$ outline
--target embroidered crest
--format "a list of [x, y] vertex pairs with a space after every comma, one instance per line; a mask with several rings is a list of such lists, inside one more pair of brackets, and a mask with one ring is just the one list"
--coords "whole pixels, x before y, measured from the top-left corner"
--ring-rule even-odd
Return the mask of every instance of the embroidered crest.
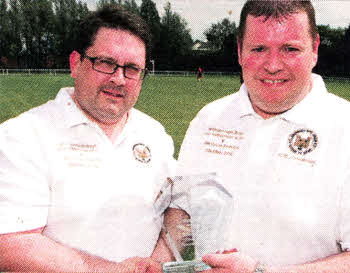
[[140, 143], [133, 145], [133, 152], [135, 159], [143, 163], [146, 163], [150, 162], [151, 158], [151, 152], [149, 148], [145, 145], [141, 143]]
[[311, 152], [317, 147], [318, 143], [318, 138], [316, 134], [311, 130], [307, 129], [301, 129], [296, 131], [289, 136], [289, 147], [292, 152], [297, 154], [304, 155]]

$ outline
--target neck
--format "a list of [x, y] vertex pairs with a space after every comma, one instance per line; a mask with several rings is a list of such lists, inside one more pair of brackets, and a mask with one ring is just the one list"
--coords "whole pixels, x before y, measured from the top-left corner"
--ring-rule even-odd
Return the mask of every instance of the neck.
[[264, 119], [265, 119], [265, 120], [278, 115], [283, 113], [289, 110], [289, 109], [282, 112], [277, 113], [273, 113], [265, 111], [264, 110], [259, 108], [259, 107], [252, 103], [252, 106], [255, 112]]
[[313, 85], [311, 79], [309, 83], [307, 86], [304, 91], [305, 92], [301, 92], [299, 97], [291, 104], [290, 103], [290, 107], [286, 109], [282, 109], [281, 111], [273, 112], [266, 111], [260, 108], [255, 104], [252, 101], [248, 93], [248, 96], [249, 98], [253, 108], [256, 113], [264, 119], [268, 119], [275, 116], [282, 114], [288, 111], [292, 108], [297, 104], [299, 103], [311, 92], [312, 88]]
[[96, 121], [96, 122], [98, 125], [106, 135], [113, 144], [121, 133], [123, 129], [124, 128], [128, 118], [128, 113], [125, 113], [116, 123], [108, 124], [101, 122]]
[[80, 105], [76, 99], [73, 92], [71, 96], [73, 100], [78, 107], [87, 118], [98, 125], [102, 130], [111, 142], [114, 143], [118, 137], [121, 133], [127, 121], [129, 115], [127, 111], [121, 118], [120, 117], [117, 121], [110, 123], [101, 121], [88, 114]]

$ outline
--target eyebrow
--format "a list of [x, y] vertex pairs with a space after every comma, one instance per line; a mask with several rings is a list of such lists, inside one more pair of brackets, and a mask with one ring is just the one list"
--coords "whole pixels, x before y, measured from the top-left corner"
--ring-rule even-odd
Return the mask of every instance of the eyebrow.
[[117, 62], [114, 58], [102, 55], [96, 55], [96, 58], [100, 59], [109, 60], [107, 61]]
[[[117, 64], [118, 62], [118, 61], [111, 57], [103, 55], [98, 55], [95, 57], [101, 59], [105, 60], [110, 61]], [[140, 66], [132, 62], [127, 62], [129, 63], [125, 63], [124, 66], [131, 66], [139, 68], [141, 68]]]

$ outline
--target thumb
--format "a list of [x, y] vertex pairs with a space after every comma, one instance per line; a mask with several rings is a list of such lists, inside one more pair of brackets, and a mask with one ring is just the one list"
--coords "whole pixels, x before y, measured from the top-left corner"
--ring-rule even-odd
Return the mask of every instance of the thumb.
[[204, 262], [210, 266], [216, 268], [214, 267], [222, 268], [229, 267], [230, 263], [230, 258], [229, 258], [231, 255], [230, 256], [226, 254], [210, 254], [206, 255], [202, 258], [203, 262]]
[[146, 273], [161, 273], [163, 272], [162, 267], [163, 266], [159, 263], [155, 262], [152, 261], [147, 268], [147, 269]]

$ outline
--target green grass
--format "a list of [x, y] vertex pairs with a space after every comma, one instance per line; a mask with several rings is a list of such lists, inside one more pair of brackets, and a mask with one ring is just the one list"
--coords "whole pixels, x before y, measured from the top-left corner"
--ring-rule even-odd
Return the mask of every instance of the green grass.
[[14, 117], [25, 111], [42, 104], [51, 99], [54, 99], [59, 89], [64, 86], [73, 86], [73, 81], [69, 75], [63, 75], [55, 76], [46, 74], [44, 75], [14, 75], [4, 76], [0, 75], [0, 123], [12, 117]]
[[[188, 126], [190, 122], [201, 108], [209, 102], [237, 91], [240, 85], [238, 77], [210, 76], [205, 76], [201, 82], [197, 82], [195, 77], [180, 77], [150, 76], [145, 79], [140, 97], [136, 107], [158, 120], [164, 125], [168, 133], [173, 137], [175, 145], [175, 156], [177, 157], [179, 149]], [[44, 103], [48, 100], [54, 98], [61, 87], [73, 85], [73, 81], [69, 75], [16, 75], [0, 76], [0, 123], [25, 111], [33, 107]], [[342, 97], [350, 101], [350, 81], [333, 81], [326, 82], [329, 91]]]
[[140, 97], [136, 107], [145, 112], [159, 121], [164, 125], [167, 131], [173, 138], [177, 155], [185, 134], [190, 122], [201, 108], [208, 103], [219, 98], [238, 90], [239, 86], [239, 78], [221, 77], [207, 77], [198, 83], [194, 77], [149, 77], [144, 83]]

